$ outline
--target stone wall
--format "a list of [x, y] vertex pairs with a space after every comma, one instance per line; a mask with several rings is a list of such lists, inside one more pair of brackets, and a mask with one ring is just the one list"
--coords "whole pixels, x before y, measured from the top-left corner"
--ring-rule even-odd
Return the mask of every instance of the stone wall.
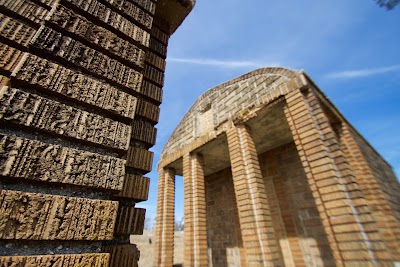
[[237, 208], [231, 169], [226, 169], [205, 177], [206, 189], [207, 217], [207, 228], [209, 248], [209, 262], [210, 262], [209, 266], [241, 266], [241, 250], [243, 250], [242, 238], [241, 235]]
[[149, 150], [155, 143], [164, 78], [166, 53], [169, 38], [193, 7], [195, 1], [157, 0], [2, 0], [0, 6], [0, 205], [0, 266], [78, 266], [137, 266], [139, 252], [135, 245], [129, 244], [129, 235], [143, 233], [145, 210], [136, 208], [135, 204], [148, 199], [149, 179], [143, 176], [151, 170], [153, 153]]

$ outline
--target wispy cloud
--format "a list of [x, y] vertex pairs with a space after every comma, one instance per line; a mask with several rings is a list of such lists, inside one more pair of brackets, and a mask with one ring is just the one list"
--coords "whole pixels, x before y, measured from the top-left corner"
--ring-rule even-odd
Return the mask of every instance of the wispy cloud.
[[335, 72], [329, 73], [325, 75], [325, 78], [334, 79], [350, 79], [354, 78], [365, 77], [393, 72], [400, 71], [400, 65], [393, 65], [391, 66], [375, 68], [372, 68], [356, 70], [352, 70]]
[[184, 58], [168, 57], [167, 60], [169, 62], [184, 63], [188, 64], [203, 65], [218, 67], [225, 68], [239, 68], [256, 67], [279, 66], [280, 64], [273, 63], [273, 64], [254, 61], [240, 60], [220, 60], [205, 58]]

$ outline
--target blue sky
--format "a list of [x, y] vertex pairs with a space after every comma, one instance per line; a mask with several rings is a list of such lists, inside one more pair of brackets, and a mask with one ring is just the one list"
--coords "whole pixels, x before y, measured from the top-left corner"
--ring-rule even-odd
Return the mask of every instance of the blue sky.
[[[214, 1], [198, 0], [194, 9], [170, 40], [168, 51], [166, 76], [160, 120], [157, 126], [158, 130], [157, 144], [151, 150], [155, 152], [153, 171], [146, 176], [152, 178], [148, 201], [136, 205], [147, 209], [147, 217], [154, 219], [156, 215], [157, 187], [158, 179], [156, 167], [161, 150], [178, 123], [198, 97], [207, 90], [217, 85], [260, 67], [279, 66], [295, 69], [303, 69], [325, 93], [349, 121], [391, 165], [399, 178], [400, 167], [400, 6], [391, 11], [381, 8], [372, 0], [287, 0], [277, 1], [255, 0], [222, 0]], [[183, 191], [182, 178], [177, 176], [176, 187], [176, 218], [183, 217]]]

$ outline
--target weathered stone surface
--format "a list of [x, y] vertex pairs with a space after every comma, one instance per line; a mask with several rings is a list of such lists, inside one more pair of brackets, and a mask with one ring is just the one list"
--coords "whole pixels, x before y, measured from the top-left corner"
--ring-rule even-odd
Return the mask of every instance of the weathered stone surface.
[[99, 80], [92, 78], [77, 71], [69, 69], [45, 59], [26, 53], [23, 59], [12, 75], [16, 79], [24, 81], [30, 84], [39, 86], [44, 89], [60, 94], [66, 97], [98, 107], [128, 118], [133, 119], [135, 113], [136, 103], [136, 98], [122, 91], [117, 88]]
[[86, 46], [80, 42], [67, 37], [56, 31], [47, 27], [42, 26], [37, 33], [31, 42], [31, 44], [35, 47], [48, 52], [57, 57], [61, 58], [78, 67], [84, 68], [94, 74], [107, 78], [138, 92], [142, 82], [143, 75], [135, 70], [105, 55], [98, 51]]
[[5, 76], [1, 75], [0, 76], [0, 88], [2, 88], [4, 86], [8, 86], [10, 82], [9, 78]]
[[153, 67], [147, 64], [144, 66], [144, 70], [143, 72], [144, 76], [153, 82], [161, 86], [165, 85], [164, 84], [164, 73]]
[[42, 142], [19, 138], [0, 135], [0, 175], [7, 177], [12, 177], [29, 179], [47, 182], [64, 183], [68, 184], [113, 190], [121, 190], [122, 188], [125, 170], [124, 166], [125, 160], [69, 148], [48, 144]]
[[106, 146], [123, 150], [127, 150], [129, 145], [131, 126], [117, 121], [62, 104], [53, 100], [48, 99], [16, 89], [8, 87], [3, 87], [0, 91], [0, 119], [16, 124], [32, 127], [56, 134], [83, 140]]
[[122, 9], [128, 8], [127, 9], [131, 8], [132, 4], [133, 3], [141, 7], [150, 13], [154, 15], [155, 11], [156, 4], [154, 4], [158, 1], [154, 1], [154, 3], [150, 0], [114, 0], [113, 3], [114, 1], [113, 5], [117, 7], [121, 7], [119, 8]]
[[102, 248], [102, 251], [110, 254], [110, 258], [109, 265], [111, 267], [138, 267], [138, 263], [137, 262], [139, 261], [140, 253], [136, 245], [126, 244], [127, 245], [123, 245], [107, 246]]
[[[129, 28], [137, 28], [134, 23], [133, 23], [120, 14], [111, 10], [111, 9], [102, 4], [96, 0], [85, 1], [79, 0], [66, 0], [71, 4], [89, 13], [99, 19], [109, 24], [118, 30], [131, 37], [132, 37], [134, 33], [134, 29]], [[147, 29], [151, 28], [152, 22], [152, 17], [142, 11], [137, 10], [137, 12], [132, 12], [131, 16], [135, 17], [135, 21], [143, 26]]]
[[37, 0], [35, 1], [39, 1], [39, 2], [44, 4], [50, 8], [57, 4], [59, 1], [60, 0]]
[[142, 84], [140, 91], [140, 93], [147, 96], [151, 98], [159, 104], [161, 103], [162, 99], [162, 87], [158, 86], [155, 85], [147, 81], [143, 81]]
[[41, 6], [29, 0], [15, 0], [11, 1], [7, 0], [4, 0], [0, 1], [0, 7], [2, 7], [7, 9], [30, 20], [35, 23], [40, 23], [44, 20], [46, 16], [49, 11]]
[[152, 162], [154, 153], [145, 149], [137, 147], [132, 147], [131, 145], [128, 150], [126, 166], [138, 169], [143, 171], [150, 172], [152, 167]]
[[[120, 58], [138, 66], [143, 67], [145, 56], [145, 52], [133, 44], [119, 37], [115, 34], [97, 25], [67, 8], [61, 5], [60, 4], [47, 20], [62, 28], [83, 38], [89, 42], [95, 44], [100, 47], [107, 50]], [[141, 40], [143, 45], [147, 46], [149, 44], [143, 43], [143, 38]]]
[[155, 38], [161, 42], [166, 46], [168, 45], [169, 37], [170, 36], [159, 29], [159, 28], [155, 26], [156, 27], [152, 27], [151, 34], [151, 36]]
[[146, 63], [147, 63], [157, 68], [163, 72], [165, 71], [166, 64], [166, 60], [152, 52], [147, 52], [146, 57]]
[[0, 70], [4, 73], [8, 74], [9, 75], [16, 67], [21, 59], [23, 55], [23, 52], [17, 49], [0, 42]]
[[143, 234], [144, 225], [146, 209], [135, 208], [133, 207], [120, 206], [118, 212], [115, 228], [115, 233], [122, 235], [139, 235]]
[[140, 120], [137, 119], [132, 122], [132, 137], [131, 135], [132, 140], [138, 140], [146, 143], [151, 145], [151, 146], [155, 144], [156, 140], [157, 129], [150, 123], [146, 121]]
[[126, 174], [124, 180], [124, 182], [122, 190], [117, 194], [115, 196], [119, 198], [126, 198], [135, 200], [137, 202], [142, 201], [146, 201], [148, 198], [148, 194], [150, 183], [150, 179], [146, 177], [141, 176], [132, 174]]
[[146, 118], [155, 123], [157, 123], [159, 118], [160, 108], [157, 106], [153, 104], [142, 99], [139, 99], [137, 105], [137, 109], [136, 114], [145, 118]]
[[74, 267], [78, 266], [93, 267], [108, 267], [109, 263], [110, 255], [106, 253], [98, 253], [96, 254], [77, 254], [55, 255], [48, 255], [26, 256], [0, 256], [0, 266], [5, 267], [25, 267], [27, 266], [31, 267], [35, 266], [40, 267], [50, 266], [55, 267]]
[[164, 44], [163, 44], [157, 40], [153, 38], [150, 38], [149, 48], [153, 51], [158, 53], [159, 54], [163, 57], [165, 58], [167, 55], [167, 46]]
[[12, 18], [0, 13], [0, 36], [1, 36], [7, 39], [15, 42], [23, 46], [27, 46], [34, 35], [36, 31], [35, 29], [18, 20]]
[[113, 226], [115, 223], [118, 206], [118, 202], [99, 200], [48, 195], [6, 190], [0, 190], [0, 239], [7, 239], [44, 240], [108, 240], [113, 238]]
[[[110, 0], [104, 0], [106, 1], [115, 7], [126, 16], [128, 16], [130, 20], [135, 21], [139, 23], [148, 29], [151, 29], [152, 24], [153, 20], [153, 16], [147, 13], [142, 9], [137, 6], [130, 1], [128, 0], [116, 0], [118, 1]], [[152, 4], [151, 0], [143, 0], [141, 1], [135, 1], [147, 5]], [[149, 3], [144, 3], [147, 2]]]

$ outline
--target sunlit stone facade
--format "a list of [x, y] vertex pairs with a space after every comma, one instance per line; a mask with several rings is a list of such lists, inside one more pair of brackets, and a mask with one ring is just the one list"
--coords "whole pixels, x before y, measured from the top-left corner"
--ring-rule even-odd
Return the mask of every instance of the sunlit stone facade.
[[254, 71], [209, 90], [198, 99], [176, 128], [164, 148], [158, 164], [159, 180], [156, 232], [156, 266], [173, 266], [174, 207], [175, 175], [183, 176], [184, 190], [184, 216], [185, 266], [391, 266], [400, 260], [400, 187], [391, 167], [349, 123], [305, 73], [281, 68], [267, 68]]

